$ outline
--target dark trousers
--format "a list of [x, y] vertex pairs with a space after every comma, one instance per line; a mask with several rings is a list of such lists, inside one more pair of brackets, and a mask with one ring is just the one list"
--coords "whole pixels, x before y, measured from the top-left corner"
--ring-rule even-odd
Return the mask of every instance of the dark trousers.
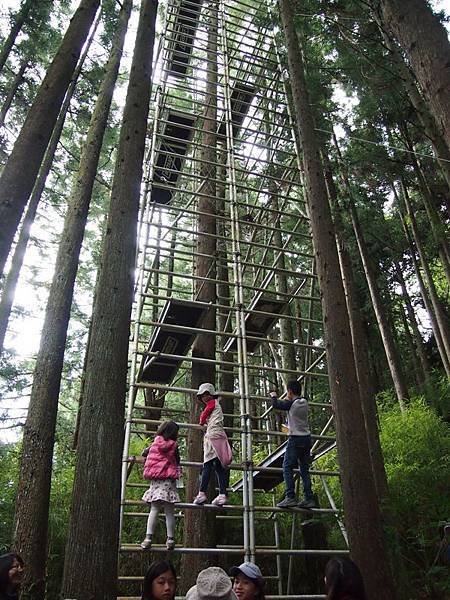
[[211, 475], [212, 470], [215, 470], [219, 487], [220, 494], [226, 494], [227, 474], [219, 459], [216, 456], [215, 458], [203, 464], [201, 478], [200, 491], [206, 493]]
[[312, 494], [311, 481], [309, 473], [311, 438], [308, 434], [307, 436], [291, 436], [289, 437], [283, 463], [283, 475], [286, 487], [286, 497], [295, 498], [295, 489], [293, 471], [299, 465], [304, 497], [307, 501], [312, 498]]

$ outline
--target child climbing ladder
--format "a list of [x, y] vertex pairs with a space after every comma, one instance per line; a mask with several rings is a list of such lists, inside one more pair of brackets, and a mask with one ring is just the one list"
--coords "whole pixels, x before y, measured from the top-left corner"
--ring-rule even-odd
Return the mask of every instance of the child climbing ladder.
[[206, 503], [207, 499], [206, 493], [208, 486], [212, 470], [216, 471], [219, 488], [219, 494], [211, 503], [217, 506], [222, 506], [227, 502], [226, 489], [227, 478], [226, 473], [226, 468], [230, 465], [232, 458], [232, 452], [223, 425], [223, 412], [214, 387], [211, 383], [202, 383], [199, 388], [197, 394], [197, 400], [202, 403], [205, 407], [200, 417], [200, 425], [206, 426], [206, 431], [204, 437], [204, 456], [200, 490], [193, 502], [199, 505]]
[[175, 528], [174, 504], [180, 501], [176, 488], [176, 481], [180, 476], [181, 471], [177, 440], [179, 428], [178, 424], [173, 421], [165, 421], [158, 428], [154, 442], [148, 450], [144, 470], [144, 478], [151, 480], [150, 487], [144, 494], [142, 499], [146, 502], [150, 503], [151, 507], [147, 523], [147, 529], [145, 538], [140, 545], [144, 549], [150, 549], [152, 544], [152, 537], [156, 528], [157, 518], [162, 507], [165, 511], [167, 535], [166, 548], [171, 551], [175, 546], [174, 536]]

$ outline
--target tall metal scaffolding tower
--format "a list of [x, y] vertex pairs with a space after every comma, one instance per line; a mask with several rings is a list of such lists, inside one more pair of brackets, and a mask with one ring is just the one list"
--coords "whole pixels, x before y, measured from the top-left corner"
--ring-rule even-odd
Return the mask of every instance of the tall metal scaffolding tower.
[[[268, 598], [324, 598], [320, 593], [298, 595], [293, 588], [294, 566], [313, 557], [346, 553], [346, 534], [327, 481], [339, 474], [311, 467], [316, 486], [322, 485], [329, 505], [310, 511], [277, 509], [274, 489], [282, 482], [282, 463], [287, 435], [268, 402], [268, 392], [292, 379], [300, 380], [310, 401], [314, 460], [336, 447], [328, 391], [320, 309], [308, 215], [301, 183], [298, 149], [291, 120], [284, 69], [276, 46], [277, 38], [265, 4], [256, 0], [168, 0], [156, 61], [145, 183], [139, 226], [139, 248], [123, 470], [120, 586], [122, 598], [136, 598], [149, 555], [139, 547], [147, 514], [140, 497], [147, 486], [133, 468], [134, 458], [161, 421], [172, 417], [179, 423], [183, 471], [199, 473], [202, 465], [186, 455], [185, 435], [199, 426], [188, 421], [196, 390], [191, 379], [193, 365], [215, 368], [215, 384], [227, 406], [226, 427], [235, 454], [230, 471], [230, 503], [220, 509], [209, 504], [199, 509], [188, 496], [177, 506], [179, 520], [189, 511], [214, 511], [217, 521], [224, 521], [234, 537], [213, 548], [187, 548], [178, 540], [174, 553], [219, 553], [225, 562], [229, 554], [234, 561], [271, 559], [272, 571], [264, 570], [269, 584]], [[299, 532], [305, 520], [337, 518], [345, 542], [340, 549], [298, 547]], [[214, 336], [214, 355], [202, 358], [191, 350], [199, 334]], [[290, 547], [281, 547], [281, 530], [290, 527]], [[154, 544], [150, 553], [167, 552], [164, 545]], [[204, 252], [204, 241], [213, 242], [214, 252]], [[204, 292], [207, 287], [215, 291], [206, 301]], [[213, 313], [215, 326], [204, 326]]]

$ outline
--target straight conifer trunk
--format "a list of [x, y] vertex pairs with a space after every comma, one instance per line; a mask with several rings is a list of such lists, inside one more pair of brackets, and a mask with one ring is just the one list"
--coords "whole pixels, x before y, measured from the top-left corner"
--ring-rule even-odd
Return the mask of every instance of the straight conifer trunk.
[[56, 55], [48, 70], [31, 107], [0, 178], [0, 222], [2, 226], [0, 233], [0, 279], [3, 274], [5, 264], [20, 220], [30, 195], [66, 92], [97, 10], [101, 0], [82, 0], [72, 19]]
[[[406, 222], [405, 216], [399, 206], [398, 213], [406, 239], [407, 239], [411, 258], [419, 287], [423, 303], [428, 313], [439, 354], [443, 365], [447, 375], [450, 377], [450, 364], [447, 358], [447, 354], [443, 342], [439, 326], [435, 313], [433, 305], [431, 301], [415, 254], [416, 250], [415, 246]], [[393, 187], [394, 193], [396, 193], [395, 187]], [[397, 195], [397, 203], [399, 203], [399, 199]]]
[[389, 368], [397, 397], [401, 410], [404, 410], [404, 400], [408, 398], [408, 390], [405, 382], [400, 363], [400, 358], [393, 338], [391, 322], [386, 311], [376, 279], [373, 267], [361, 228], [356, 208], [352, 200], [349, 200], [350, 212], [354, 231], [372, 303], [387, 359]]
[[445, 351], [447, 362], [450, 363], [450, 332], [447, 323], [447, 315], [437, 292], [431, 272], [427, 257], [424, 250], [413, 208], [409, 196], [408, 190], [404, 181], [402, 181], [403, 197], [409, 219], [414, 240], [419, 256], [420, 261], [426, 280], [437, 323], [441, 336], [443, 347]]
[[288, 52], [288, 63], [299, 136], [302, 144], [306, 192], [311, 222], [319, 283], [321, 290], [329, 378], [335, 416], [335, 421], [346, 522], [352, 556], [361, 568], [366, 585], [369, 599], [389, 598], [393, 600], [396, 596], [385, 545], [380, 513], [370, 460], [353, 353], [351, 335], [335, 240], [335, 236], [319, 152], [305, 79], [303, 61], [294, 27], [294, 14], [291, 0], [280, 0], [281, 16]]
[[29, 61], [27, 59], [22, 62], [19, 70], [16, 74], [0, 111], [0, 128], [4, 125], [7, 114], [10, 108], [14, 98], [18, 90], [24, 79], [24, 74], [29, 65]]
[[74, 181], [57, 256], [55, 270], [47, 304], [39, 351], [37, 356], [28, 414], [24, 431], [22, 456], [15, 516], [15, 547], [27, 565], [22, 593], [37, 600], [43, 599], [45, 592], [44, 584], [47, 537], [47, 528], [50, 493], [53, 449], [59, 393], [68, 325], [79, 258], [96, 171], [121, 57], [132, 1], [124, 0], [110, 56], [81, 157], [79, 169]]
[[449, 66], [450, 46], [447, 33], [444, 27], [433, 13], [426, 0], [380, 0], [378, 4], [382, 20], [386, 27], [393, 33], [409, 60], [411, 67], [430, 106], [430, 110], [442, 132], [448, 148], [450, 149], [450, 70]]
[[430, 371], [430, 365], [426, 353], [422, 337], [419, 328], [414, 309], [412, 305], [411, 299], [407, 290], [406, 283], [403, 274], [401, 265], [397, 262], [395, 262], [395, 270], [397, 275], [397, 279], [401, 287], [403, 300], [413, 333], [414, 343], [420, 362], [424, 380], [428, 378]]
[[22, 6], [15, 19], [11, 30], [1, 48], [0, 53], [0, 72], [2, 71], [5, 64], [8, 58], [10, 52], [14, 45], [18, 35], [22, 28], [25, 22], [34, 0], [25, 0]]
[[373, 475], [379, 499], [388, 498], [388, 485], [379, 435], [375, 390], [370, 371], [371, 360], [369, 355], [367, 335], [363, 325], [361, 306], [358, 300], [351, 261], [345, 242], [343, 232], [343, 224], [340, 209], [338, 205], [338, 196], [328, 157], [324, 153], [323, 158], [326, 169], [325, 178], [328, 192], [331, 203], [336, 208], [335, 217], [336, 240], [339, 260], [349, 319], [355, 363], [363, 412]]
[[[49, 142], [35, 183], [31, 194], [11, 261], [11, 267], [6, 278], [0, 303], [0, 355], [2, 354], [6, 332], [13, 304], [16, 289], [31, 233], [31, 229], [53, 162], [55, 153], [63, 130], [67, 114], [77, 83], [91, 44], [94, 38], [97, 27], [100, 21], [100, 13], [91, 31], [90, 38], [86, 44], [68, 89]], [[28, 578], [28, 569], [24, 578]]]
[[[198, 211], [202, 213], [197, 222], [197, 251], [200, 255], [195, 258], [195, 274], [208, 280], [198, 280], [195, 299], [205, 302], [216, 302], [216, 225], [217, 203], [216, 197], [217, 157], [217, 86], [218, 0], [211, 0], [204, 8], [209, 11], [207, 53], [207, 66], [204, 120], [201, 143], [200, 188], [201, 195], [198, 201]], [[212, 547], [216, 546], [215, 525], [215, 517], [212, 511], [195, 511], [187, 510], [184, 517], [184, 542], [186, 547]], [[217, 557], [211, 555], [183, 554], [181, 564], [181, 588], [186, 589], [195, 583], [198, 572], [208, 566], [217, 565]], [[200, 333], [196, 338], [191, 355], [198, 358], [215, 359], [216, 343], [216, 335]], [[203, 382], [209, 382], [216, 386], [215, 365], [192, 362], [192, 372], [191, 387], [195, 389]], [[201, 432], [189, 429], [187, 447], [189, 460], [203, 462], [203, 445]], [[191, 503], [198, 491], [198, 471], [190, 469], [188, 473], [186, 492], [187, 501]], [[216, 310], [210, 307], [202, 323], [202, 327], [209, 330], [216, 330]], [[202, 409], [194, 396], [192, 402], [190, 413], [190, 423], [197, 423]], [[210, 480], [209, 495], [214, 494], [216, 483], [214, 473]]]
[[62, 597], [83, 600], [116, 600], [117, 586], [117, 561], [119, 538], [120, 480], [123, 439], [129, 328], [133, 295], [138, 211], [152, 79], [152, 65], [157, 5], [157, 0], [142, 0], [140, 15], [117, 153], [108, 220], [103, 244], [101, 265], [93, 311], [92, 326], [78, 442], [78, 451], [68, 540], [66, 550], [62, 591]]
[[412, 72], [403, 59], [397, 46], [392, 39], [383, 28], [379, 15], [376, 11], [371, 11], [378, 25], [385, 44], [391, 53], [391, 57], [401, 79], [402, 79], [409, 98], [412, 105], [416, 111], [418, 118], [424, 129], [425, 134], [429, 137], [436, 157], [438, 161], [443, 174], [450, 189], [450, 151], [443, 139], [442, 134], [438, 129], [437, 124], [430, 112], [428, 107], [417, 87], [417, 83]]

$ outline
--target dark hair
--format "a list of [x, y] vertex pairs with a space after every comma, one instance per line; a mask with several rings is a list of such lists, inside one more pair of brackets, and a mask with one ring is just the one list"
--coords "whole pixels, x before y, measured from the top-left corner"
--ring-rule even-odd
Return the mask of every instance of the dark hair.
[[302, 389], [301, 385], [298, 381], [294, 380], [287, 382], [287, 390], [291, 390], [294, 394], [301, 395], [302, 391]]
[[178, 437], [179, 425], [174, 421], [164, 421], [159, 427], [156, 434], [162, 436], [166, 441], [170, 439], [176, 441]]
[[327, 564], [325, 570], [327, 600], [338, 600], [342, 594], [346, 594], [354, 600], [367, 600], [361, 573], [358, 567], [350, 558], [344, 557], [333, 557]]
[[176, 572], [174, 566], [168, 561], [153, 561], [150, 565], [146, 574], [144, 578], [143, 592], [141, 600], [153, 600], [152, 589], [152, 584], [154, 580], [167, 571], [171, 571], [176, 581]]
[[259, 577], [253, 578], [249, 577], [244, 573], [238, 569], [239, 572], [236, 572], [234, 579], [240, 574], [247, 578], [248, 579], [253, 582], [257, 589], [257, 593], [255, 596], [255, 600], [265, 600], [265, 580], [263, 577]]
[[0, 593], [6, 592], [9, 584], [9, 572], [13, 564], [16, 559], [23, 568], [24, 562], [20, 555], [13, 553], [8, 553], [0, 556]]
[[264, 593], [265, 585], [265, 581], [262, 577], [258, 577], [252, 580], [254, 583], [257, 589], [257, 594], [255, 597], [256, 600], [265, 600], [265, 591]]

